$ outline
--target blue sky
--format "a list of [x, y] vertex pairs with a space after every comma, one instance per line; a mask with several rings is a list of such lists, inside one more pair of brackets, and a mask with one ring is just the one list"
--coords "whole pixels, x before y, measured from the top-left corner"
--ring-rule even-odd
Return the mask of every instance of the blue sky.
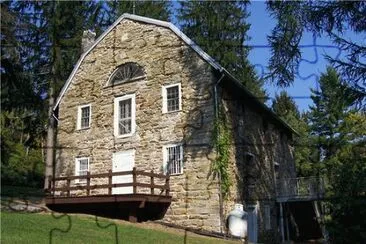
[[[306, 32], [303, 36], [301, 43], [302, 60], [299, 67], [299, 72], [292, 86], [285, 88], [277, 88], [274, 84], [266, 83], [265, 88], [270, 98], [267, 103], [268, 106], [271, 106], [273, 98], [283, 90], [286, 90], [295, 101], [300, 111], [306, 111], [312, 103], [310, 96], [310, 88], [317, 89], [317, 81], [323, 71], [324, 73], [328, 63], [323, 56], [328, 55], [335, 58], [345, 56], [326, 36], [314, 39], [312, 33]], [[267, 37], [276, 24], [276, 20], [271, 18], [269, 14], [266, 10], [266, 5], [265, 1], [252, 1], [247, 11], [251, 14], [247, 21], [252, 25], [248, 33], [252, 40], [245, 44], [253, 47], [249, 55], [249, 60], [256, 68], [258, 75], [262, 75], [266, 70], [271, 53], [268, 44]], [[355, 35], [352, 31], [346, 31], [344, 35], [349, 39], [365, 44], [366, 41], [360, 36]], [[179, 23], [173, 14], [172, 18], [172, 22], [179, 26]], [[179, 7], [179, 3], [174, 1], [173, 4], [173, 13], [174, 9]]]
[[[302, 61], [299, 68], [299, 76], [297, 76], [293, 85], [285, 89], [294, 99], [301, 111], [306, 111], [312, 102], [310, 98], [310, 88], [317, 89], [317, 80], [321, 72], [325, 71], [327, 65], [327, 61], [323, 57], [325, 53], [333, 57], [337, 57], [340, 53], [338, 49], [334, 47], [328, 47], [333, 45], [328, 38], [316, 38], [314, 41], [312, 33], [305, 33], [301, 45], [305, 46], [301, 48], [302, 56]], [[251, 14], [247, 21], [251, 24], [251, 27], [248, 34], [251, 38], [249, 45], [254, 46], [249, 55], [249, 60], [256, 68], [259, 75], [263, 74], [266, 70], [270, 56], [270, 48], [268, 47], [267, 36], [276, 24], [276, 20], [272, 19], [266, 10], [266, 4], [262, 1], [253, 1], [249, 7], [249, 11]], [[273, 97], [283, 89], [271, 84], [266, 83], [265, 88], [272, 99]], [[312, 46], [315, 41], [317, 46], [316, 48]], [[271, 105], [272, 101], [268, 101], [267, 104]]]

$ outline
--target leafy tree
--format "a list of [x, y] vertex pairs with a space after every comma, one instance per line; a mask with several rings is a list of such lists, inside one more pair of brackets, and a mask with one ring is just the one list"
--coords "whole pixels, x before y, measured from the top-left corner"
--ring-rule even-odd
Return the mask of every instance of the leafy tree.
[[28, 123], [19, 111], [11, 111], [13, 112], [2, 111], [0, 115], [1, 127], [1, 169], [2, 167], [1, 180], [4, 185], [24, 185], [41, 187], [44, 174], [44, 165], [41, 151], [39, 146], [40, 144], [40, 137], [34, 138], [29, 128], [24, 128]]
[[269, 62], [270, 77], [280, 86], [287, 86], [293, 83], [301, 58], [301, 54], [299, 46], [302, 36], [305, 31], [309, 31], [318, 36], [327, 35], [335, 45], [337, 45], [344, 55], [344, 59], [339, 59], [328, 56], [326, 57], [334, 67], [336, 67], [344, 79], [342, 81], [353, 87], [354, 100], [364, 101], [366, 93], [366, 89], [364, 81], [366, 74], [366, 65], [364, 61], [366, 54], [366, 49], [364, 44], [342, 37], [345, 31], [351, 31], [362, 36], [366, 30], [366, 2], [362, 1], [267, 1], [267, 8], [273, 17], [277, 19], [277, 23], [268, 39], [272, 49], [272, 56]]
[[247, 88], [260, 98], [264, 99], [265, 93], [262, 88], [263, 81], [258, 78], [253, 67], [249, 62], [247, 58], [250, 49], [243, 45], [249, 38], [247, 34], [250, 26], [245, 20], [248, 16], [247, 9], [248, 1], [184, 1], [180, 3], [178, 18], [180, 22], [184, 33], [191, 38], [210, 55], [237, 78], [242, 81]]

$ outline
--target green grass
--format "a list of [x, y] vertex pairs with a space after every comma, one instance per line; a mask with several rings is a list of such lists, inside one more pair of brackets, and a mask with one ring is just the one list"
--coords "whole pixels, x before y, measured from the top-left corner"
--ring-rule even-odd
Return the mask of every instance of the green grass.
[[235, 243], [235, 242], [197, 236], [187, 232], [187, 236], [182, 232], [173, 233], [166, 231], [140, 228], [130, 224], [126, 224], [102, 218], [98, 218], [98, 226], [94, 217], [88, 216], [72, 215], [68, 217], [56, 213], [54, 218], [51, 214], [37, 214], [1, 212], [1, 243], [95, 243], [129, 243], [133, 244], [160, 243], [195, 243], [199, 244], [222, 243]]

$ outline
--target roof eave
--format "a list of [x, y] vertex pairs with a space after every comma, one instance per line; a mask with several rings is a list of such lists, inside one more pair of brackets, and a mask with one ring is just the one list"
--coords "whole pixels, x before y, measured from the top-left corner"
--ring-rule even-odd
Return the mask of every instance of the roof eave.
[[299, 136], [299, 133], [294, 129], [285, 121], [281, 118], [269, 108], [262, 102], [251, 92], [243, 85], [241, 81], [240, 81], [236, 78], [230, 73], [225, 69], [223, 69], [223, 73], [232, 81], [234, 82], [236, 86], [237, 86], [252, 100], [260, 107], [268, 113], [273, 119], [278, 121], [281, 124], [290, 132], [298, 136]]
[[70, 84], [82, 62], [85, 58], [95, 47], [99, 42], [103, 40], [106, 35], [114, 28], [124, 19], [128, 19], [155, 25], [168, 28], [170, 29], [188, 45], [195, 51], [214, 68], [219, 71], [223, 71], [223, 67], [217, 63], [214, 59], [205, 52], [194, 42], [181, 31], [174, 25], [169, 22], [158, 20], [136, 15], [132, 15], [127, 13], [125, 13], [118, 18], [109, 28], [100, 35], [90, 47], [83, 53], [74, 67], [72, 72], [65, 83], [65, 84], [60, 93], [52, 110], [55, 111], [59, 105]]

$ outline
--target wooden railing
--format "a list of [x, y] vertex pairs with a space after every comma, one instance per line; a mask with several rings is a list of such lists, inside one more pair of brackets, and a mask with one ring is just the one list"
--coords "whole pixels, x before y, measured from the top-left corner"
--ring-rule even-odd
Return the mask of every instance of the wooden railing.
[[[108, 173], [92, 174], [88, 171], [86, 175], [80, 176], [70, 176], [62, 177], [50, 178], [48, 184], [48, 191], [51, 196], [56, 197], [60, 196], [61, 197], [66, 196], [61, 193], [67, 192], [66, 193], [67, 198], [71, 196], [71, 191], [76, 190], [86, 190], [86, 194], [88, 197], [91, 193], [90, 190], [99, 189], [108, 189], [108, 195], [112, 195], [112, 188], [119, 187], [133, 187], [133, 194], [138, 193], [136, 188], [144, 188], [150, 189], [150, 194], [155, 196], [155, 189], [159, 189], [160, 193], [157, 195], [161, 195], [165, 192], [165, 196], [169, 196], [170, 191], [169, 182], [170, 178], [169, 175], [154, 173], [154, 171], [149, 172], [136, 170], [135, 166], [132, 171], [113, 172], [109, 169]], [[112, 176], [125, 176], [127, 175], [132, 175], [132, 182], [128, 183], [112, 183]], [[108, 184], [95, 184], [91, 185], [91, 179], [96, 179], [99, 178], [108, 178]], [[137, 176], [145, 176], [150, 177], [150, 183], [142, 183], [137, 181]], [[86, 183], [81, 185], [71, 185], [71, 180], [84, 180], [86, 179]], [[162, 179], [165, 183], [160, 185], [156, 184], [154, 178]], [[57, 183], [61, 181], [66, 181], [66, 186], [56, 187]], [[55, 192], [60, 192], [61, 194], [56, 195]]]
[[299, 177], [297, 178], [288, 178], [280, 179], [277, 183], [277, 197], [282, 198], [300, 198], [319, 199], [324, 197], [325, 191], [325, 185], [323, 177]]

